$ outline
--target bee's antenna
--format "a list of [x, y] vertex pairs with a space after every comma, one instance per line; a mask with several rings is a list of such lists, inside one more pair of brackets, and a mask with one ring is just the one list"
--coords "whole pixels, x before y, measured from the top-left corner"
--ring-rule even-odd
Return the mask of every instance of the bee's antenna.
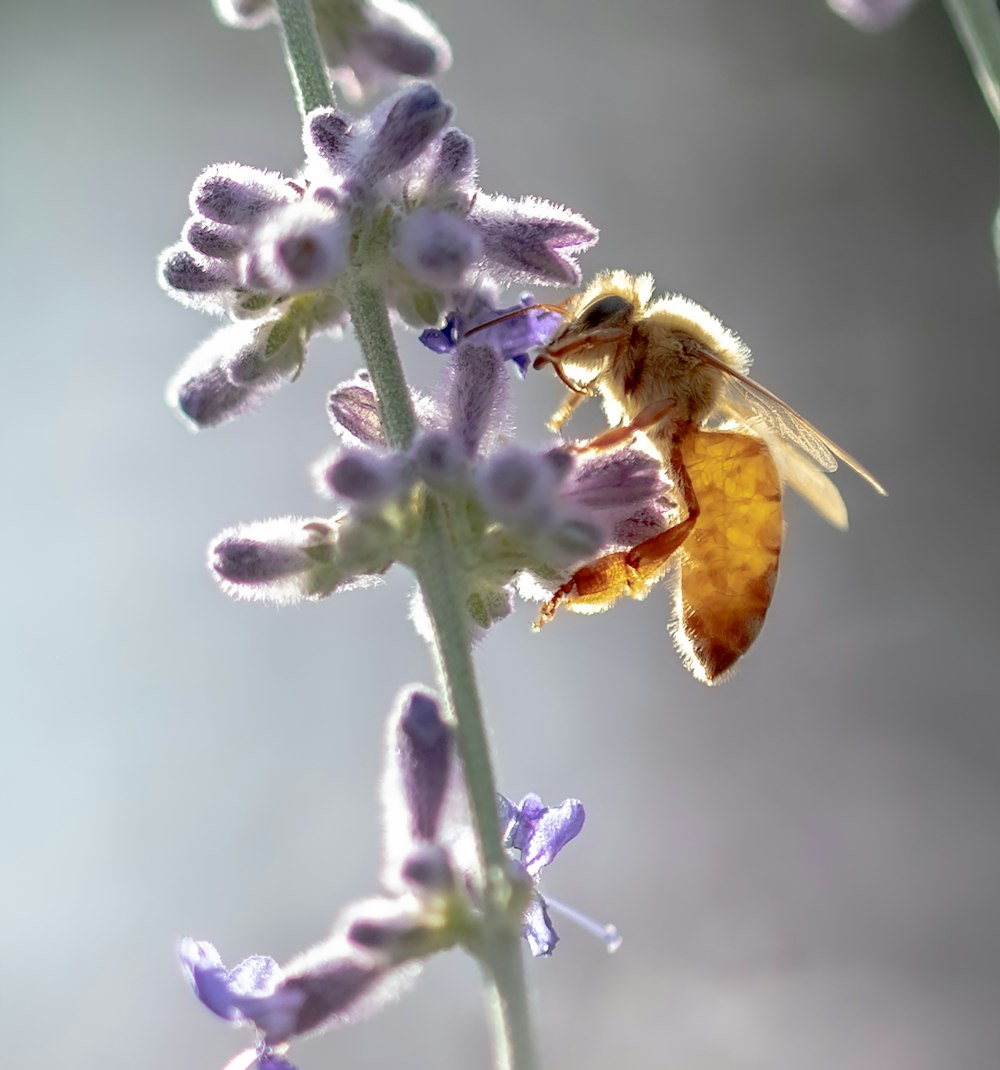
[[539, 303], [515, 309], [477, 326], [464, 333], [466, 338], [473, 334], [507, 320], [534, 310], [543, 310], [565, 315], [565, 308], [559, 305], [543, 304]]

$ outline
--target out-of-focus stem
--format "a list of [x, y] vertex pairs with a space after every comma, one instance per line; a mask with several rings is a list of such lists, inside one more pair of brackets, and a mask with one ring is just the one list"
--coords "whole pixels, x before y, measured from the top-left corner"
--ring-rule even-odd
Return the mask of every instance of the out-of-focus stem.
[[995, 0], [943, 0], [968, 56], [978, 82], [996, 123], [1000, 128], [1000, 8]]
[[294, 89], [300, 116], [304, 119], [307, 113], [316, 107], [333, 106], [335, 102], [329, 78], [325, 66], [316, 30], [311, 0], [274, 0], [278, 12], [286, 62]]

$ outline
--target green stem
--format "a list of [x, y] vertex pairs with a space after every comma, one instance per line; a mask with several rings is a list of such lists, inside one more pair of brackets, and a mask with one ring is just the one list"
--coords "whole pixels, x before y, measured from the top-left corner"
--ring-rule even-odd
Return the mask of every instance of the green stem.
[[1000, 128], [1000, 11], [995, 0], [943, 0], [967, 54], [983, 94], [997, 124]]
[[276, 0], [286, 62], [294, 89], [299, 112], [302, 119], [314, 108], [324, 106], [333, 106], [335, 102], [318, 39], [311, 0]]
[[388, 443], [393, 449], [407, 449], [412, 442], [416, 429], [416, 418], [392, 332], [385, 300], [380, 290], [370, 284], [359, 271], [351, 279], [350, 294], [350, 315], [378, 399], [382, 421]]

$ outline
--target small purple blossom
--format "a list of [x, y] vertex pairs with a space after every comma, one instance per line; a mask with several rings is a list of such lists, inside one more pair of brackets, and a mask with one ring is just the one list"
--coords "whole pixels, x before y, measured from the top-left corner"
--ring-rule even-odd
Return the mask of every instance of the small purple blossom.
[[519, 853], [520, 862], [536, 889], [523, 919], [523, 934], [533, 955], [537, 957], [551, 955], [559, 938], [550, 921], [546, 901], [537, 891], [537, 886], [541, 873], [555, 858], [565, 845], [578, 835], [584, 823], [585, 813], [582, 803], [574, 799], [568, 799], [555, 808], [545, 807], [538, 795], [528, 794], [516, 805], [503, 795], [497, 796], [504, 846]]
[[[535, 305], [534, 298], [529, 294], [521, 295], [520, 304], [504, 308], [495, 308], [496, 298], [492, 292], [482, 287], [476, 287], [464, 294], [459, 308], [447, 315], [443, 328], [431, 328], [422, 332], [419, 339], [426, 347], [437, 353], [452, 353], [471, 331], [475, 331], [477, 345], [491, 345], [504, 359], [513, 361], [523, 374], [531, 361], [530, 350], [548, 342], [560, 320], [559, 313], [537, 308], [519, 315], [512, 314]], [[483, 326], [494, 320], [500, 321], [488, 327]]]
[[226, 969], [215, 947], [211, 943], [185, 938], [180, 945], [179, 954], [184, 971], [196, 995], [207, 1008], [220, 1017], [233, 1022], [250, 1021], [265, 1032], [276, 1023], [278, 1032], [284, 1032], [295, 1011], [295, 1000], [278, 994], [283, 975], [276, 961], [268, 956], [253, 956], [244, 960], [231, 970]]

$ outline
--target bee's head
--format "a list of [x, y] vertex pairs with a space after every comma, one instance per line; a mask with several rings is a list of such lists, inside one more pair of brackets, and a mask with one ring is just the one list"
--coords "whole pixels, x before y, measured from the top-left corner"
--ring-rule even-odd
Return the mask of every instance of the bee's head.
[[635, 314], [635, 304], [618, 292], [604, 292], [594, 296], [589, 292], [573, 306], [567, 309], [568, 318], [535, 361], [536, 369], [549, 362], [557, 369], [564, 365], [585, 379], [600, 374], [600, 367], [630, 335]]

